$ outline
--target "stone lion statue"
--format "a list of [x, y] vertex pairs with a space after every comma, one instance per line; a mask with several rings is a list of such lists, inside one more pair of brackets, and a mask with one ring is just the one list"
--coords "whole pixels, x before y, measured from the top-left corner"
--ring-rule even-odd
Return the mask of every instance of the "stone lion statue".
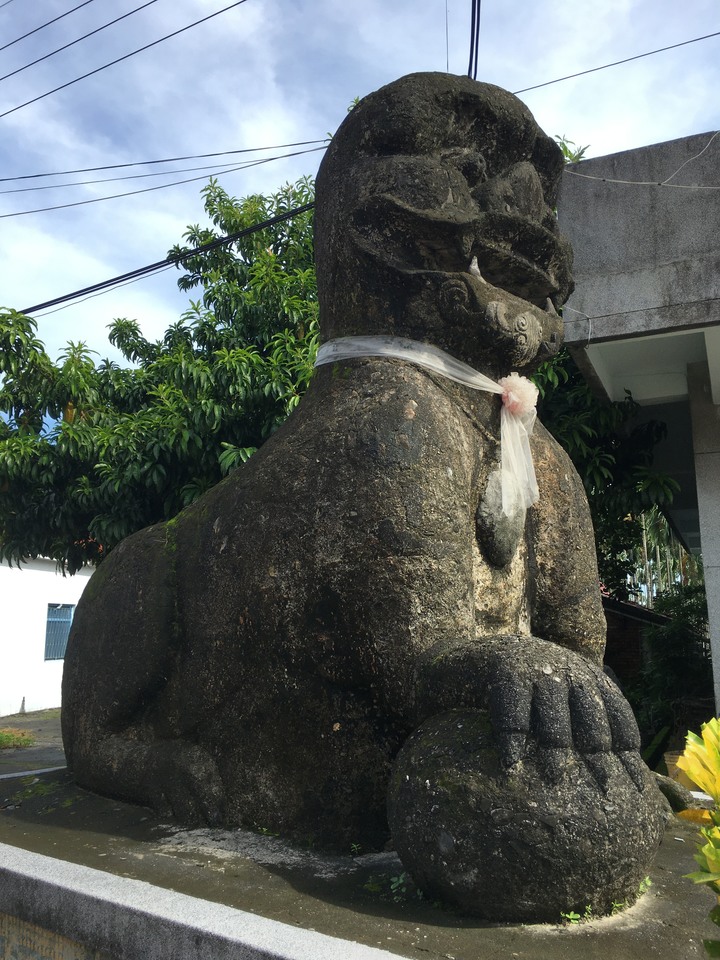
[[[317, 183], [316, 250], [322, 339], [321, 364], [299, 408], [252, 459], [173, 520], [131, 535], [102, 563], [78, 605], [63, 671], [63, 731], [68, 760], [80, 785], [152, 807], [189, 823], [261, 826], [328, 849], [381, 848], [391, 834], [404, 863], [425, 890], [489, 919], [557, 919], [561, 911], [590, 905], [596, 913], [633, 897], [658, 844], [662, 820], [657, 794], [638, 753], [640, 739], [629, 706], [601, 668], [605, 632], [589, 510], [580, 480], [565, 453], [539, 423], [507, 412], [509, 391], [497, 379], [528, 370], [560, 348], [563, 327], [556, 311], [572, 290], [571, 254], [552, 213], [563, 157], [520, 101], [500, 88], [459, 77], [429, 73], [407, 76], [364, 98], [342, 123], [321, 165]], [[476, 373], [495, 389], [467, 384]]]

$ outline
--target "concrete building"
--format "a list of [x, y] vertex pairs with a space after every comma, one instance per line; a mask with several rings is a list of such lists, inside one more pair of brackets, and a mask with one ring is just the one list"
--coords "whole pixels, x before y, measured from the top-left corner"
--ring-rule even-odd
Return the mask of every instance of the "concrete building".
[[716, 702], [720, 707], [720, 133], [711, 132], [577, 163], [565, 170], [558, 206], [559, 223], [574, 247], [576, 289], [564, 312], [566, 344], [595, 388], [614, 401], [624, 398], [626, 388], [643, 407], [643, 416], [667, 423], [668, 438], [657, 451], [656, 466], [673, 476], [681, 486], [669, 516], [689, 548], [703, 555], [709, 610]]
[[24, 709], [28, 711], [59, 707], [61, 702], [61, 683], [65, 647], [74, 609], [94, 568], [83, 569], [72, 577], [64, 577], [57, 572], [55, 561], [40, 558], [29, 562], [19, 568], [0, 565], [0, 716], [17, 713]]

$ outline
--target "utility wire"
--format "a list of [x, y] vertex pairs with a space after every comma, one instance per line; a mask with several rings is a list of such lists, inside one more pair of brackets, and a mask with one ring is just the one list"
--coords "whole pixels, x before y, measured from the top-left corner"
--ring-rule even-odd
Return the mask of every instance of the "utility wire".
[[25, 65], [14, 70], [0, 78], [0, 82], [14, 76], [35, 65], [44, 61], [61, 52], [119, 22], [142, 10], [158, 1], [156, 0], [147, 0], [147, 2], [120, 16], [113, 20], [108, 22], [78, 38], [69, 42], [66, 44]]
[[720, 130], [714, 132], [704, 147], [696, 154], [686, 160], [671, 174], [663, 182], [651, 181], [634, 181], [610, 178], [580, 173], [565, 166], [563, 172], [580, 178], [599, 181], [607, 183], [640, 186], [653, 186], [680, 189], [711, 190], [720, 190], [720, 185], [690, 184], [669, 183], [681, 170], [704, 154], [720, 134]]
[[448, 7], [448, 0], [445, 0], [445, 36], [446, 58], [446, 72], [449, 73], [449, 30]]
[[[4, 214], [0, 214], [0, 219], [4, 219], [60, 209], [65, 209], [94, 203], [152, 192], [174, 186], [205, 180], [208, 175], [202, 175], [173, 182], [108, 196], [99, 197], [63, 204]], [[317, 147], [309, 150], [296, 151], [291, 153], [252, 161], [219, 172], [225, 174], [234, 172], [277, 160], [296, 156], [325, 149], [324, 147]]]
[[[225, 151], [196, 155], [192, 155], [119, 164], [115, 164], [27, 175], [0, 178], [0, 182], [9, 182], [55, 176], [60, 176], [114, 169], [120, 169], [133, 166], [176, 162], [235, 154], [245, 152], [260, 151], [266, 149], [281, 149], [288, 146], [296, 146], [307, 145], [326, 141], [314, 140], [280, 145], [264, 148], [252, 148], [244, 150]], [[644, 53], [633, 57], [607, 64], [601, 66], [515, 91], [515, 95], [532, 90], [618, 65], [706, 39], [720, 35], [719, 31], [714, 33]]]
[[0, 114], [1, 119], [56, 92], [64, 89], [80, 81], [96, 74], [112, 66], [124, 61], [137, 54], [153, 47], [194, 27], [246, 2], [246, 0], [235, 0], [237, 1], [220, 10], [139, 48], [127, 54], [101, 66], [91, 71], [10, 109]]
[[479, 38], [481, 5], [481, 0], [472, 0], [471, 5], [471, 32], [468, 77], [477, 80]]
[[171, 256], [163, 260], [81, 289], [74, 292], [34, 306], [23, 309], [21, 313], [29, 315], [41, 310], [100, 291], [104, 289], [146, 276], [172, 266], [179, 265], [193, 256], [206, 253], [266, 228], [285, 221], [308, 211], [314, 207], [314, 201], [277, 215], [260, 223], [204, 244], [175, 256]]
[[236, 149], [196, 155], [183, 156], [152, 160], [130, 162], [52, 172], [0, 178], [0, 183], [22, 180], [71, 175], [82, 173], [86, 173], [148, 165], [168, 163], [257, 152], [282, 149], [299, 146], [308, 146], [316, 144], [326, 144], [329, 140], [329, 136], [321, 139], [288, 143], [264, 147]]
[[[310, 209], [314, 204], [311, 203], [286, 213], [247, 230], [224, 238], [220, 238], [209, 245], [198, 248], [183, 255], [182, 257], [159, 262], [129, 273], [75, 292], [35, 306], [34, 307], [26, 308], [23, 312], [27, 314], [76, 299], [96, 292], [100, 292], [111, 287], [120, 285], [138, 279], [155, 272], [165, 269], [174, 264], [182, 262], [185, 258], [198, 253], [206, 252], [225, 243], [229, 243], [240, 237], [256, 231], [265, 227], [289, 218], [300, 213]], [[703, 36], [658, 49], [598, 67], [583, 71], [530, 87], [515, 91], [516, 95], [520, 93], [539, 88], [579, 76], [605, 69], [662, 52], [673, 49], [706, 39], [720, 35], [720, 31]], [[88, 168], [72, 172], [86, 172], [97, 169], [112, 169], [125, 165], [112, 165], [111, 167], [103, 168]], [[685, 186], [683, 185], [674, 185], [666, 182], [674, 177], [681, 168], [679, 168], [661, 185], [668, 186]], [[5, 3], [0, 4], [0, 9], [13, 1], [7, 0]], [[573, 174], [577, 176], [582, 176], [567, 169], [566, 172]], [[245, 0], [238, 0], [238, 2], [231, 6], [237, 6]], [[707, 149], [715, 135], [711, 139], [704, 149]], [[41, 174], [33, 176], [44, 176], [52, 174]], [[147, 163], [160, 162], [164, 161], [147, 161]], [[27, 179], [25, 178], [10, 178], [13, 179]], [[225, 10], [221, 10], [216, 13], [221, 13]], [[477, 19], [474, 24], [477, 28]], [[211, 154], [215, 156], [221, 154]], [[185, 160], [191, 158], [181, 158]], [[212, 16], [218, 15], [214, 13]], [[109, 63], [107, 66], [113, 65]], [[194, 23], [189, 26], [194, 26]], [[231, 9], [229, 7], [224, 9]], [[689, 158], [691, 160], [696, 158]]]
[[[145, 278], [141, 276], [117, 284], [111, 288], [100, 290], [82, 297], [72, 302], [65, 303], [52, 309], [49, 309], [41, 313], [35, 313], [35, 318], [39, 319], [71, 308], [89, 300], [102, 296], [111, 290], [118, 290], [124, 287], [138, 282]], [[156, 275], [166, 272], [177, 265], [174, 263], [157, 270]]]
[[590, 180], [594, 180], [614, 184], [640, 186], [645, 186], [692, 190], [706, 190], [713, 191], [720, 190], [720, 185], [686, 184], [677, 184], [664, 182], [650, 181], [633, 181], [607, 178], [598, 176], [593, 176], [570, 170], [564, 170], [563, 172], [576, 177]]
[[597, 67], [588, 69], [549, 81], [513, 91], [514, 95], [530, 91], [602, 70], [634, 61], [646, 57], [714, 37], [720, 36], [720, 30], [713, 33], [689, 40], [684, 41], [610, 63]]
[[[95, 0], [85, 0], [83, 2], [51, 20], [44, 23], [23, 35], [8, 43], [0, 47], [0, 52], [36, 33], [48, 26], [62, 19], [70, 14], [94, 1]], [[8, 4], [3, 3], [0, 7], [0, 9]], [[8, 3], [13, 1], [8, 0]]]
[[[595, 320], [608, 319], [621, 315], [634, 315], [648, 313], [652, 311], [675, 310], [681, 306], [690, 306], [708, 303], [720, 302], [720, 297], [716, 296], [710, 296], [692, 300], [669, 304], [655, 304], [647, 307], [628, 310], [623, 310], [622, 313], [609, 313], [590, 316], [582, 311], [563, 305], [563, 312], [568, 311], [576, 314], [583, 319], [591, 322]], [[589, 344], [591, 337], [591, 333], [587, 340]]]
[[226, 168], [242, 169], [244, 165], [238, 166], [237, 162], [223, 164], [207, 165], [141, 174], [130, 174], [123, 176], [81, 181], [74, 181], [63, 183], [0, 190], [0, 195], [19, 194], [17, 193], [46, 191], [116, 182], [174, 175], [180, 173], [191, 172], [203, 170], [212, 170], [219, 173], [225, 170], [232, 172]]
[[6, 1], [1, 4], [0, 5], [0, 9], [1, 9], [13, 2], [13, 0], [4, 0]]

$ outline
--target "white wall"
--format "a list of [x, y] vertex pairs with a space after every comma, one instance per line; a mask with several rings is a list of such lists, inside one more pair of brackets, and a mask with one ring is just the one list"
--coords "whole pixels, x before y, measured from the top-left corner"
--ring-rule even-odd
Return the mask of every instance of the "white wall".
[[23, 565], [20, 569], [0, 565], [0, 717], [19, 712], [24, 697], [26, 711], [60, 707], [63, 660], [44, 660], [47, 604], [76, 604], [93, 571], [91, 567], [66, 578], [57, 573], [55, 561], [39, 559]]

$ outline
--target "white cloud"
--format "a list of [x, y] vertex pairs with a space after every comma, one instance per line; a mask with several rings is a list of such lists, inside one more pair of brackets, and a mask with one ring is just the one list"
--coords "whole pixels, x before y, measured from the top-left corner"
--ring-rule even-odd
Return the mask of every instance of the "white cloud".
[[[0, 120], [0, 167], [2, 177], [252, 147], [321, 137], [338, 126], [352, 100], [408, 71], [444, 69], [446, 59], [445, 0], [344, 0], [248, 0], [240, 6]], [[163, 258], [189, 223], [204, 221], [199, 182], [80, 207], [0, 220], [0, 303], [22, 308]], [[483, 6], [478, 77], [514, 90], [711, 32], [717, 20], [715, 0], [611, 0], [580, 8], [569, 0], [527, 1]], [[521, 95], [549, 134], [565, 134], [597, 155], [719, 128], [720, 37]], [[227, 5], [227, 0], [162, 1], [0, 85], [0, 113]], [[106, 351], [106, 325], [116, 316], [137, 317], [148, 336], [158, 336], [179, 314], [188, 300], [176, 291], [173, 271], [39, 319], [41, 335], [56, 352], [66, 339], [85, 339], [103, 355]], [[112, 6], [92, 4], [3, 52], [4, 73], [133, 8], [136, 0], [117, 0]], [[235, 196], [272, 191], [288, 179], [316, 171], [319, 153], [227, 174], [221, 181]], [[0, 214], [140, 189], [155, 180], [128, 181], [0, 196]], [[0, 10], [0, 33], [12, 39], [67, 9], [62, 0], [48, 0], [41, 4], [11, 4]], [[447, 0], [450, 70], [465, 73], [469, 53], [470, 6], [463, 0]], [[177, 174], [179, 180], [205, 173]]]

